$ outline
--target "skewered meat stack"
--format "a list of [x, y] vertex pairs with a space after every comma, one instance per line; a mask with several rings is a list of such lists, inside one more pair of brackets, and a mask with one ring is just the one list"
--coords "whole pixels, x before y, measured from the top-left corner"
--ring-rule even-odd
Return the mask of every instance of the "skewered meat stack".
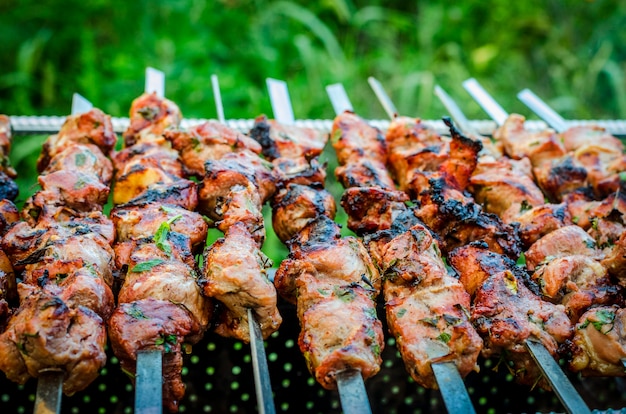
[[333, 390], [338, 388], [338, 378], [344, 371], [357, 370], [364, 380], [373, 376], [380, 370], [381, 354], [384, 344], [382, 325], [376, 314], [376, 298], [380, 290], [379, 274], [362, 243], [354, 237], [341, 237], [340, 227], [333, 221], [337, 207], [333, 198], [324, 188], [325, 167], [317, 161], [327, 141], [327, 135], [310, 129], [284, 125], [260, 115], [249, 134], [262, 145], [264, 157], [272, 162], [277, 178], [277, 194], [272, 198], [273, 226], [276, 234], [289, 247], [290, 255], [281, 264], [275, 275], [274, 284], [283, 298], [296, 306], [301, 329], [298, 342], [310, 372], [325, 389]]
[[366, 238], [366, 244], [383, 277], [383, 289], [389, 330], [393, 334], [407, 370], [418, 384], [428, 388], [438, 388], [431, 364], [441, 362], [454, 362], [461, 376], [478, 369], [477, 360], [483, 343], [469, 321], [470, 297], [458, 280], [449, 276], [441, 255], [437, 238], [415, 215], [413, 209], [405, 204], [409, 199], [405, 192], [398, 191], [386, 167], [391, 161], [384, 138], [377, 129], [369, 126], [354, 113], [346, 111], [335, 118], [331, 133], [331, 139], [340, 165], [335, 173], [346, 189], [341, 201], [350, 218], [347, 226]]
[[158, 351], [163, 353], [163, 404], [170, 411], [176, 411], [186, 389], [181, 377], [184, 353], [190, 353], [190, 346], [199, 340], [207, 328], [212, 314], [212, 304], [202, 293], [197, 284], [196, 264], [194, 258], [195, 249], [204, 243], [208, 227], [201, 215], [193, 211], [197, 204], [197, 188], [194, 182], [185, 178], [186, 174], [177, 153], [164, 137], [165, 130], [177, 128], [181, 119], [180, 110], [174, 103], [155, 94], [145, 93], [133, 101], [130, 110], [130, 124], [124, 135], [125, 148], [113, 156], [116, 175], [111, 216], [115, 229], [115, 264], [123, 279], [118, 298], [118, 304], [109, 321], [109, 335], [114, 353], [120, 360], [122, 369], [134, 379], [137, 356], [140, 351]]
[[58, 134], [50, 136], [46, 141], [37, 164], [40, 189], [25, 202], [21, 221], [13, 224], [3, 239], [2, 246], [22, 280], [18, 285], [20, 304], [9, 320], [6, 330], [0, 337], [0, 367], [11, 380], [22, 383], [48, 369], [58, 369], [64, 373], [63, 390], [67, 396], [85, 388], [94, 380], [105, 363], [106, 323], [114, 307], [114, 298], [111, 290], [113, 262], [113, 227], [111, 221], [101, 212], [109, 194], [109, 185], [112, 175], [111, 161], [106, 157], [113, 149], [116, 139], [109, 117], [96, 108], [88, 112], [68, 117]]
[[[511, 158], [530, 159], [540, 186], [542, 177], [558, 177], [561, 185], [551, 187], [548, 197], [563, 201], [561, 205], [563, 225], [546, 228], [525, 253], [528, 269], [534, 271], [532, 278], [539, 284], [543, 298], [558, 303], [563, 303], [573, 323], [577, 323], [574, 336], [566, 348], [571, 369], [589, 375], [624, 375], [622, 359], [626, 357], [625, 329], [622, 325], [626, 322], [621, 289], [624, 285], [624, 260], [626, 249], [625, 227], [626, 201], [620, 176], [624, 168], [623, 144], [600, 128], [594, 127], [574, 127], [559, 135], [550, 130], [537, 133], [526, 131], [523, 124], [524, 118], [513, 113], [493, 135], [504, 144], [505, 151]], [[551, 146], [556, 159], [540, 159], [534, 150], [538, 146]], [[577, 174], [567, 175], [563, 164], [574, 166]]]
[[[11, 127], [9, 118], [4, 115], [0, 115], [0, 236], [4, 235], [11, 224], [19, 220], [19, 213], [12, 201], [18, 196], [18, 190], [17, 186], [13, 180], [16, 176], [16, 172], [10, 164], [9, 155], [12, 140]], [[4, 331], [4, 327], [6, 320], [10, 313], [10, 307], [17, 302], [16, 278], [10, 260], [0, 248], [0, 332]]]
[[187, 131], [172, 131], [165, 135], [179, 153], [182, 161], [189, 172], [202, 180], [199, 190], [199, 210], [213, 220], [216, 226], [225, 235], [204, 249], [201, 275], [198, 281], [205, 296], [216, 298], [215, 331], [222, 336], [236, 338], [246, 343], [250, 342], [248, 314], [250, 308], [265, 340], [280, 327], [282, 319], [278, 311], [276, 291], [267, 277], [267, 270], [273, 263], [262, 253], [261, 247], [265, 239], [265, 227], [261, 210], [264, 204], [275, 192], [275, 180], [268, 162], [259, 157], [262, 148], [252, 139], [217, 122], [206, 122]]

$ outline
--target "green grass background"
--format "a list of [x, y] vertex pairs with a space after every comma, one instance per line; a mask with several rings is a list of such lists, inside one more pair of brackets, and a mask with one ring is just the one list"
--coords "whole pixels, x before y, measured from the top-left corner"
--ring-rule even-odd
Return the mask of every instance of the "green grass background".
[[[626, 119], [626, 2], [613, 0], [511, 1], [359, 1], [353, 0], [287, 1], [253, 0], [91, 0], [0, 0], [0, 112], [12, 115], [63, 115], [69, 112], [72, 93], [78, 92], [112, 116], [126, 116], [132, 100], [143, 91], [145, 66], [153, 66], [166, 72], [166, 95], [178, 103], [187, 118], [208, 118], [216, 116], [209, 76], [218, 74], [227, 118], [251, 118], [261, 113], [272, 113], [265, 85], [267, 76], [287, 80], [297, 118], [333, 118], [333, 112], [323, 86], [342, 81], [357, 111], [364, 117], [381, 119], [386, 116], [367, 84], [367, 76], [376, 76], [384, 85], [401, 113], [433, 120], [446, 113], [433, 94], [433, 86], [438, 83], [460, 102], [468, 118], [487, 119], [460, 84], [469, 77], [476, 77], [508, 111], [531, 115], [514, 96], [523, 88], [531, 88], [568, 119]], [[42, 137], [21, 137], [11, 156], [19, 172], [23, 198], [28, 194], [36, 177], [32, 165], [41, 148]]]

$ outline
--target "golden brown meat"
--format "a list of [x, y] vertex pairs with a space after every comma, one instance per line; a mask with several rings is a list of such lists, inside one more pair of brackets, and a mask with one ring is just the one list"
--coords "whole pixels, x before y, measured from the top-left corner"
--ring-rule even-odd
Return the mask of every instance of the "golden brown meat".
[[206, 296], [215, 298], [222, 306], [218, 307], [216, 314], [216, 332], [223, 336], [236, 338], [247, 343], [250, 339], [247, 310], [251, 308], [265, 338], [278, 329], [283, 319], [277, 311], [277, 298], [275, 289], [267, 276], [266, 269], [272, 266], [271, 260], [262, 253], [255, 241], [242, 223], [231, 225], [224, 237], [218, 240], [204, 251], [204, 265], [199, 282]]
[[548, 263], [558, 258], [574, 255], [583, 255], [591, 258], [598, 259], [602, 258], [602, 253], [597, 247], [595, 240], [579, 227], [574, 225], [559, 228], [544, 236], [532, 245], [525, 253], [527, 268], [531, 271], [535, 270], [539, 265]]
[[158, 97], [155, 93], [144, 93], [132, 102], [130, 110], [130, 124], [123, 135], [125, 146], [129, 147], [139, 143], [146, 143], [150, 142], [158, 144], [162, 146], [165, 142], [164, 132], [168, 129], [178, 127], [182, 118], [182, 113], [175, 103], [167, 99]]
[[515, 222], [519, 223], [519, 235], [525, 249], [529, 248], [535, 242], [545, 235], [562, 227], [575, 224], [575, 220], [570, 215], [567, 202], [557, 204], [551, 204], [549, 203], [538, 206], [524, 212], [516, 218]]
[[247, 150], [257, 154], [261, 153], [261, 147], [255, 140], [232, 129], [218, 122], [210, 121], [201, 124], [192, 128], [188, 131], [172, 130], [165, 131], [165, 138], [171, 142], [172, 146], [180, 155], [180, 159], [189, 173], [197, 177], [202, 177], [205, 173], [204, 163], [209, 160], [218, 160], [229, 153]]
[[465, 377], [471, 371], [478, 370], [477, 359], [482, 348], [482, 341], [469, 321], [470, 296], [459, 281], [449, 275], [441, 257], [437, 242], [429, 231], [423, 225], [417, 224], [405, 231], [390, 235], [388, 241], [378, 244], [376, 251], [377, 263], [383, 272], [384, 281], [383, 288], [388, 326], [396, 341], [403, 360], [408, 371], [417, 383], [428, 388], [437, 388], [437, 383], [432, 370], [432, 364], [445, 361], [454, 362], [461, 376]]
[[328, 217], [322, 215], [305, 227], [290, 242], [290, 256], [281, 263], [274, 280], [276, 288], [286, 300], [296, 304], [301, 328], [298, 342], [311, 373], [325, 389], [337, 389], [336, 378], [338, 372], [350, 368], [360, 370], [365, 381], [380, 370], [381, 354], [384, 344], [382, 325], [376, 314], [375, 298], [380, 290], [381, 282], [378, 272], [361, 242], [353, 237], [341, 237], [338, 226]]
[[335, 200], [330, 193], [320, 188], [315, 188], [300, 184], [290, 183], [285, 188], [278, 191], [272, 199], [271, 203], [272, 207], [272, 220], [273, 230], [281, 241], [286, 242], [292, 238], [304, 228], [309, 223], [320, 215], [328, 216], [331, 220], [335, 218], [336, 208]]
[[626, 375], [622, 361], [626, 358], [626, 310], [617, 306], [605, 306], [591, 309], [584, 314], [576, 326], [575, 334], [571, 342], [569, 349], [572, 355], [568, 367], [575, 372], [580, 372], [584, 375], [595, 376], [599, 375], [612, 376], [622, 376]]
[[[166, 409], [172, 412], [178, 411], [179, 404], [185, 393], [185, 385], [182, 379], [183, 358], [182, 351], [189, 352], [189, 345], [199, 341], [198, 333], [202, 331], [197, 323], [197, 319], [183, 307], [166, 300], [160, 300], [148, 298], [130, 303], [122, 303], [115, 310], [109, 322], [109, 334], [114, 353], [119, 358], [123, 371], [130, 373], [135, 373], [137, 353], [141, 351], [160, 350], [163, 354], [163, 399]], [[133, 382], [136, 377], [132, 376]]]
[[387, 161], [387, 151], [384, 137], [378, 129], [370, 126], [362, 118], [351, 112], [347, 111], [335, 117], [331, 130], [330, 139], [333, 147], [337, 155], [337, 159], [340, 165], [344, 165], [354, 163], [358, 163], [361, 159], [366, 158], [372, 161], [385, 165]]

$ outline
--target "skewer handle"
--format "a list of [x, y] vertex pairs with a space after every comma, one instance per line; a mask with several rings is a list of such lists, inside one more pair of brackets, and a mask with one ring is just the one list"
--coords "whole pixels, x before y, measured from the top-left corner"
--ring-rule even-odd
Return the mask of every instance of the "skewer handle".
[[224, 110], [219, 83], [218, 76], [214, 74], [211, 76], [211, 80], [214, 98], [217, 113], [218, 121], [223, 124], [225, 124], [225, 119]]
[[326, 90], [336, 115], [338, 115], [346, 111], [354, 111], [353, 107], [348, 97], [344, 87], [341, 83], [337, 83], [326, 86]]
[[353, 369], [348, 369], [337, 374], [337, 382], [339, 394], [343, 412], [345, 414], [371, 414], [371, 409], [361, 372]]
[[137, 355], [135, 395], [135, 413], [140, 414], [162, 414], [162, 354], [160, 350], [154, 350], [152, 351], [139, 351]]
[[458, 104], [456, 102], [443, 88], [438, 85], [435, 85], [434, 90], [435, 95], [438, 97], [455, 122], [459, 127], [465, 134], [476, 135], [477, 133], [471, 126], [468, 120]]
[[262, 414], [275, 414], [275, 409], [269, 372], [262, 334], [259, 325], [254, 316], [251, 309], [248, 309], [248, 319], [250, 335], [250, 341], [255, 387], [258, 405], [258, 411]]
[[463, 85], [466, 90], [483, 109], [499, 126], [503, 124], [508, 117], [508, 114], [495, 100], [478, 82], [475, 78], [470, 78], [463, 82]]
[[145, 74], [145, 92], [150, 93], [155, 92], [157, 96], [162, 98], [164, 97], [165, 83], [165, 77], [164, 72], [151, 67], [147, 67]]
[[266, 81], [270, 97], [270, 99], [274, 117], [279, 123], [286, 125], [292, 125], [295, 123], [295, 119], [286, 82], [271, 78], [267, 78]]
[[374, 77], [370, 76], [368, 79], [368, 82], [373, 90], [379, 101], [383, 107], [389, 118], [392, 120], [398, 115], [398, 111], [391, 99], [380, 82]]
[[38, 379], [34, 411], [34, 414], [47, 414], [60, 413], [62, 397], [62, 386], [64, 377], [64, 373], [58, 369], [47, 369], [41, 371]]
[[542, 372], [552, 387], [568, 413], [577, 414], [591, 414], [590, 410], [579, 394], [548, 351], [541, 343], [534, 340], [528, 339], [525, 344], [529, 352], [540, 368]]
[[529, 89], [524, 89], [517, 94], [517, 97], [537, 115], [556, 131], [560, 133], [565, 131], [568, 128], [567, 121], [562, 117], [546, 103]]

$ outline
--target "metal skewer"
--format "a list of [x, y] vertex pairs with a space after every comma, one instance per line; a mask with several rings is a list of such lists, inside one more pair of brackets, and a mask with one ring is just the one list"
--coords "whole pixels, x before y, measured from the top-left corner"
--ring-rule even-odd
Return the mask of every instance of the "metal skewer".
[[[60, 413], [61, 409], [62, 393], [62, 389], [64, 377], [64, 371], [58, 368], [48, 368], [40, 370], [39, 374], [36, 393], [34, 413], [41, 414]], [[93, 107], [92, 103], [78, 93], [74, 93], [72, 97], [71, 114], [76, 115], [90, 111]]]
[[561, 133], [568, 129], [567, 121], [562, 117], [529, 89], [524, 89], [518, 93], [517, 97], [536, 114], [541, 118], [551, 127], [557, 132]]
[[[158, 414], [162, 413], [162, 350], [140, 350], [137, 354], [135, 390], [135, 413], [140, 414]], [[146, 71], [145, 93], [151, 93], [155, 92], [159, 97], [164, 97], [165, 81], [165, 77], [163, 72], [147, 66]]]
[[[465, 385], [456, 365], [452, 362], [443, 362], [439, 363], [431, 363], [431, 366], [448, 412], [453, 413], [459, 412], [468, 413], [474, 413], [475, 411]], [[397, 112], [389, 96], [380, 82], [371, 76], [368, 80], [376, 95], [390, 117], [392, 119], [397, 116]], [[429, 358], [433, 359], [445, 355], [437, 355], [437, 350], [430, 350], [429, 354]], [[466, 118], [465, 120], [466, 125], [468, 125]]]
[[[336, 378], [343, 414], [371, 414], [371, 408], [365, 387], [363, 378], [359, 370], [351, 369], [347, 369], [338, 373]], [[294, 125], [294, 116], [286, 82], [274, 79], [268, 78], [267, 83], [275, 119], [280, 123], [288, 125]], [[344, 90], [344, 104], [349, 101]], [[341, 111], [344, 109], [350, 109], [344, 107]]]
[[[250, 307], [247, 312], [250, 336], [250, 344], [254, 378], [258, 409], [261, 414], [271, 414], [275, 413], [275, 408], [267, 360], [262, 333], [258, 322]], [[219, 122], [225, 124], [225, 120], [223, 104], [217, 75], [213, 74], [211, 77], [213, 91]]]
[[[543, 345], [542, 343], [532, 339], [528, 339], [523, 342], [525, 346], [552, 387], [560, 400], [569, 413], [592, 413], [552, 356]], [[507, 112], [489, 95], [475, 79], [469, 79], [462, 84], [477, 102], [494, 120], [498, 125], [502, 125], [508, 116]]]

